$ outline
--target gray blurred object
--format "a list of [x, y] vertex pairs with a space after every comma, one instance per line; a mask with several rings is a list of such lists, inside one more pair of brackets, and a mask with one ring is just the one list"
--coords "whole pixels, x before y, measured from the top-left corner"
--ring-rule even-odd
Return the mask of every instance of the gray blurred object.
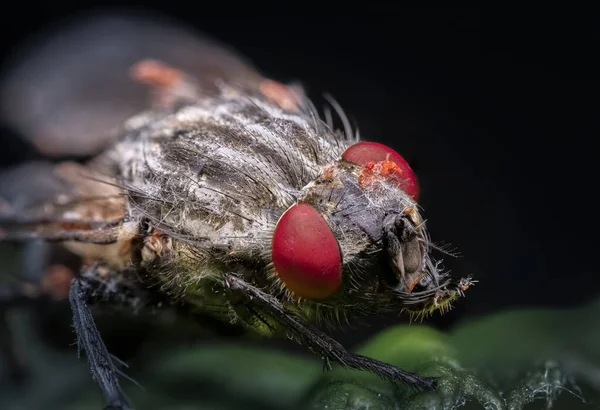
[[34, 36], [8, 64], [0, 88], [0, 120], [16, 130], [35, 145], [39, 151], [48, 156], [73, 155], [89, 155], [97, 152], [109, 141], [111, 129], [119, 125], [128, 118], [149, 106], [148, 89], [145, 85], [131, 81], [130, 68], [140, 60], [151, 59], [162, 61], [195, 77], [201, 92], [212, 92], [218, 79], [230, 82], [234, 79], [252, 87], [260, 77], [245, 61], [213, 39], [205, 39], [190, 29], [162, 17], [136, 12], [136, 14], [114, 13], [82, 15], [73, 21], [59, 23], [61, 30], [49, 29]]
[[[13, 213], [19, 213], [24, 210], [38, 205], [48, 198], [68, 189], [65, 182], [53, 177], [52, 164], [39, 161], [26, 163], [0, 173], [0, 219]], [[11, 275], [27, 280], [37, 281], [47, 265], [50, 256], [49, 253], [52, 245], [42, 241], [33, 241], [22, 245], [23, 249], [18, 260], [20, 262], [19, 269], [11, 269]], [[3, 260], [4, 264], [4, 274], [8, 274], [6, 267], [7, 262]]]

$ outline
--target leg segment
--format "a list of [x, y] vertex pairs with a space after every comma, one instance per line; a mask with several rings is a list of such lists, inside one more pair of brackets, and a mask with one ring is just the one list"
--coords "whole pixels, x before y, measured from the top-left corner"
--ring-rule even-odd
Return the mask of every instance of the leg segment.
[[425, 390], [434, 390], [438, 379], [431, 377], [425, 377], [415, 373], [408, 372], [396, 367], [365, 356], [354, 354], [346, 351], [344, 347], [332, 338], [307, 323], [298, 317], [286, 310], [279, 300], [248, 283], [235, 274], [229, 274], [226, 278], [226, 283], [230, 289], [241, 293], [254, 303], [259, 304], [262, 309], [283, 325], [299, 339], [301, 343], [305, 343], [312, 351], [323, 356], [326, 363], [332, 361], [348, 368], [368, 371], [392, 382], [401, 381], [412, 387]]
[[87, 303], [90, 296], [90, 286], [85, 277], [73, 279], [69, 297], [73, 315], [73, 324], [77, 337], [78, 354], [83, 349], [86, 354], [93, 377], [98, 384], [108, 405], [105, 409], [116, 410], [126, 410], [132, 408], [125, 396], [119, 383], [119, 376], [121, 372], [115, 365], [111, 356], [103, 342]]

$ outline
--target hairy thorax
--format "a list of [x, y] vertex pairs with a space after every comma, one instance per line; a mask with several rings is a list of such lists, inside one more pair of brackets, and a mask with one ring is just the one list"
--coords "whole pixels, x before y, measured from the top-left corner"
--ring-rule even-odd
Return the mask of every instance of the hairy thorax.
[[235, 271], [252, 276], [252, 281], [273, 286], [270, 258], [272, 232], [279, 218], [287, 208], [313, 190], [312, 185], [351, 143], [319, 121], [307, 121], [304, 113], [286, 111], [261, 99], [225, 97], [221, 96], [174, 108], [169, 111], [143, 113], [129, 120], [122, 129], [123, 138], [104, 156], [104, 163], [114, 164], [118, 182], [126, 191], [130, 217], [149, 227], [142, 251], [142, 262], [154, 268], [149, 270], [164, 289], [200, 306], [215, 302], [215, 287], [226, 272]]

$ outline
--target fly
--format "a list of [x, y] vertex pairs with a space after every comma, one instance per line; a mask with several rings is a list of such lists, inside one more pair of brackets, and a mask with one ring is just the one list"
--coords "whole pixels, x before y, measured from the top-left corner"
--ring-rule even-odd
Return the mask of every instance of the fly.
[[[428, 390], [436, 387], [436, 378], [422, 376], [370, 358], [351, 353], [315, 325], [337, 326], [340, 318], [404, 311], [417, 317], [448, 309], [474, 282], [469, 278], [457, 279], [442, 271], [431, 255], [434, 249], [418, 204], [419, 188], [416, 176], [404, 158], [389, 146], [360, 139], [347, 125], [343, 132], [333, 127], [330, 114], [321, 117], [299, 84], [283, 84], [269, 79], [229, 49], [170, 22], [127, 16], [105, 16], [77, 23], [28, 54], [9, 73], [2, 89], [3, 119], [50, 158], [65, 155], [85, 158], [78, 161], [57, 160], [40, 165], [41, 171], [30, 173], [28, 163], [4, 174], [1, 187], [0, 240], [23, 242], [41, 240], [59, 243], [81, 259], [82, 269], [71, 281], [68, 291], [79, 350], [84, 350], [95, 378], [110, 408], [131, 409], [119, 383], [120, 372], [96, 329], [90, 305], [154, 310], [173, 307], [205, 314], [267, 336], [288, 335], [323, 358], [326, 364], [373, 372], [385, 379]], [[333, 106], [345, 120], [336, 102]]]

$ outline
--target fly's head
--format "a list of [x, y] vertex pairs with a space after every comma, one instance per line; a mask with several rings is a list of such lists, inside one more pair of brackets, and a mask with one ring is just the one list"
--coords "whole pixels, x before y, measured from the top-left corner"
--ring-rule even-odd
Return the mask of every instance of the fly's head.
[[430, 240], [417, 203], [419, 188], [416, 176], [406, 161], [397, 153], [385, 145], [371, 142], [359, 142], [349, 147], [338, 161], [326, 167], [318, 178], [305, 187], [299, 200], [281, 216], [274, 231], [272, 247], [273, 275], [291, 299], [300, 302], [309, 315], [318, 312], [333, 312], [337, 318], [341, 313], [353, 312], [370, 314], [383, 311], [407, 311], [410, 315], [422, 318], [436, 311], [446, 312], [473, 282], [470, 278], [454, 279], [446, 272], [442, 272], [430, 255], [434, 247]]

